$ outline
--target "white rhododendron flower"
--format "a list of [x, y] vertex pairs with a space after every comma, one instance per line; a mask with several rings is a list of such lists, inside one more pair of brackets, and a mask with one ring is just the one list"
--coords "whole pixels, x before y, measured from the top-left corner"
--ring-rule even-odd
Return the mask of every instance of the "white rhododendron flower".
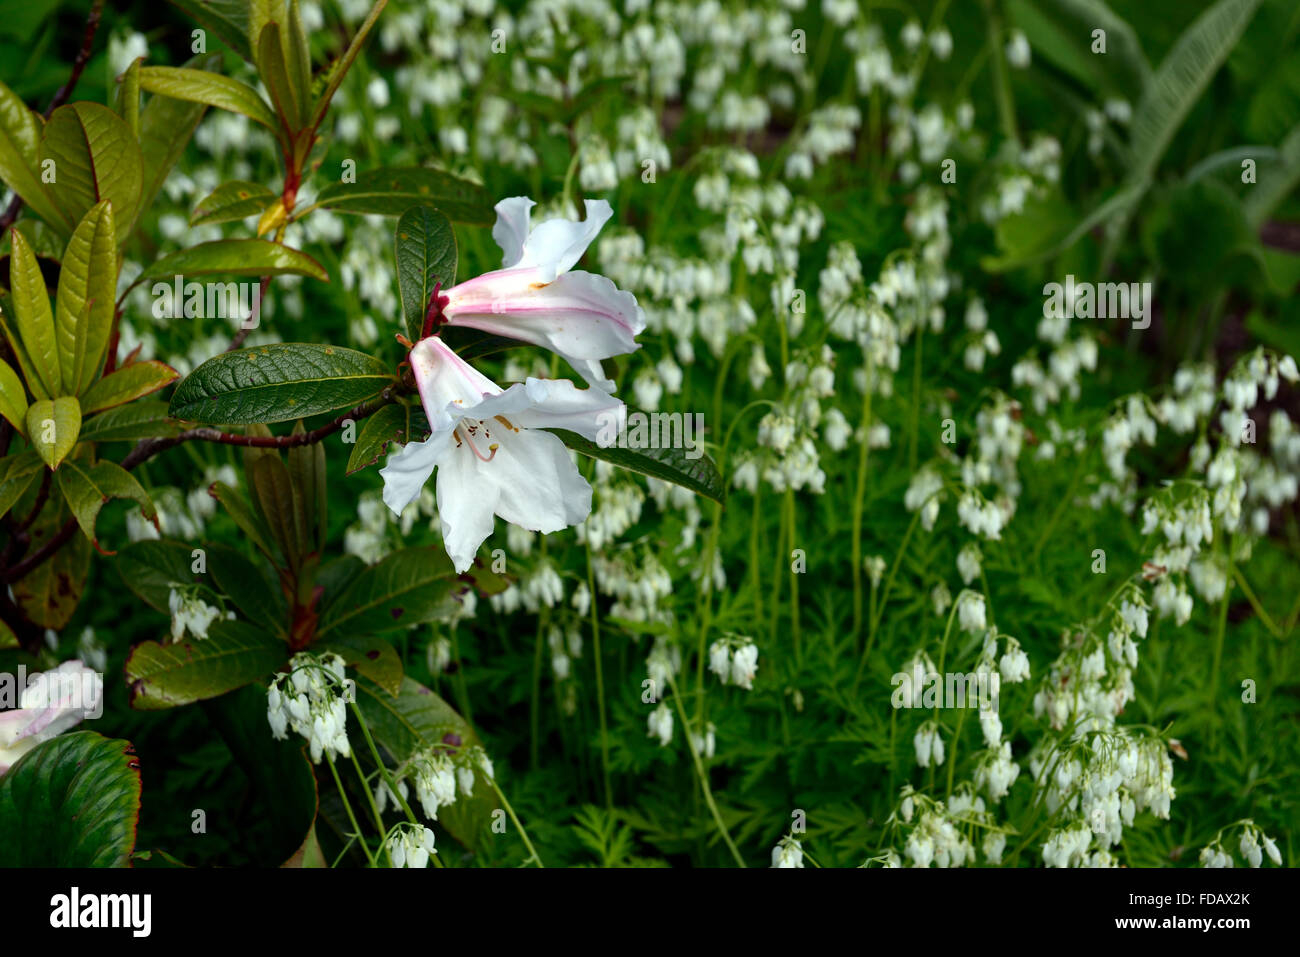
[[598, 442], [616, 435], [627, 412], [623, 403], [597, 388], [580, 390], [567, 380], [530, 379], [504, 390], [466, 363], [436, 336], [419, 342], [409, 356], [432, 433], [426, 441], [410, 443], [391, 457], [381, 473], [384, 480], [384, 501], [397, 516], [414, 500], [437, 468], [436, 500], [445, 546], [458, 572], [468, 569], [480, 544], [492, 533], [494, 514], [529, 530], [549, 533], [582, 522], [591, 511], [591, 488], [578, 471], [561, 439], [541, 429], [560, 428]]
[[49, 671], [31, 676], [19, 697], [18, 708], [0, 713], [0, 774], [4, 774], [20, 757], [40, 743], [49, 740], [79, 723], [85, 718], [98, 717], [102, 711], [103, 683], [100, 674], [88, 668], [80, 660], [70, 660]]
[[620, 290], [609, 278], [572, 269], [613, 213], [608, 202], [587, 200], [585, 221], [553, 219], [530, 228], [530, 211], [536, 202], [523, 196], [499, 201], [492, 235], [504, 252], [503, 267], [447, 289], [440, 313], [446, 324], [467, 327], [549, 348], [564, 358], [591, 384], [612, 392], [615, 383], [604, 376], [599, 361], [638, 350], [635, 336], [644, 330], [647, 321], [633, 294]]

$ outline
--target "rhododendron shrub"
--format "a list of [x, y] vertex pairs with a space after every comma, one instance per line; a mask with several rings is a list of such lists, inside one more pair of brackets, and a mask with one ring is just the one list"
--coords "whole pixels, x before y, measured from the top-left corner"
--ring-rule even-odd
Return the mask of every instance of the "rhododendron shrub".
[[1004, 867], [1275, 866], [1294, 859], [1300, 486], [1296, 230], [1300, 143], [1290, 5], [1266, 0], [862, 4], [837, 0], [674, 2], [191, 0], [171, 6], [90, 2], [51, 23], [0, 23], [0, 865], [18, 866], [765, 866]]

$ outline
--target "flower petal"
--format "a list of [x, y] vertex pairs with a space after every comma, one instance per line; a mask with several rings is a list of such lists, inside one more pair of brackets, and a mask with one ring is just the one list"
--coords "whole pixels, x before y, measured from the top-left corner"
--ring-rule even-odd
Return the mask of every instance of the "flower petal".
[[453, 424], [447, 428], [435, 430], [426, 441], [408, 442], [400, 451], [390, 454], [385, 467], [379, 471], [384, 482], [383, 501], [398, 516], [417, 498], [451, 443]]
[[[635, 338], [646, 326], [645, 314], [632, 294], [622, 290], [606, 277], [580, 271], [568, 272], [548, 283], [541, 281], [537, 269], [492, 272], [452, 288], [444, 314], [451, 325], [467, 327], [539, 345], [557, 352], [577, 367], [586, 360], [599, 360], [636, 351], [640, 347]], [[583, 372], [586, 379], [603, 378], [598, 369], [594, 377], [589, 369]]]
[[525, 430], [501, 437], [496, 457], [482, 469], [500, 489], [495, 512], [508, 522], [536, 532], [549, 533], [584, 521], [591, 511], [592, 490], [573, 462], [570, 453], [559, 438], [547, 432]]
[[504, 199], [496, 204], [497, 219], [492, 232], [493, 237], [503, 251], [503, 266], [508, 269], [518, 263], [524, 253], [524, 246], [529, 236], [530, 209], [537, 204], [529, 198], [520, 196]]
[[496, 459], [489, 463], [482, 462], [463, 444], [459, 449], [452, 448], [440, 464], [437, 478], [436, 497], [445, 548], [457, 572], [464, 572], [472, 563], [479, 546], [493, 531], [495, 510], [500, 493], [498, 486], [491, 479], [491, 469], [497, 464]]
[[478, 404], [485, 395], [498, 394], [502, 389], [460, 357], [438, 337], [429, 337], [420, 341], [410, 352], [410, 361], [425, 412], [434, 431], [453, 427], [458, 410], [469, 409]]
[[524, 384], [533, 405], [512, 417], [511, 422], [525, 428], [563, 429], [577, 433], [593, 441], [599, 441], [602, 436], [615, 437], [624, 427], [626, 420], [626, 405], [598, 388], [579, 390], [569, 380], [549, 380], [530, 378]]
[[[612, 217], [612, 208], [606, 200], [586, 200], [586, 218], [579, 222], [562, 219], [552, 219], [533, 228], [523, 245], [521, 257], [513, 264], [516, 268], [539, 267], [547, 283], [576, 264], [605, 223]], [[510, 237], [512, 243], [518, 219], [512, 208], [511, 214]]]

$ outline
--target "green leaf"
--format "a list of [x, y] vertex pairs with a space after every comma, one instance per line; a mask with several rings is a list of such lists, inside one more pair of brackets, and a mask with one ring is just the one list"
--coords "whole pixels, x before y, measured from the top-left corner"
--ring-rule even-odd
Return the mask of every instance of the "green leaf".
[[377, 412], [365, 420], [349, 458], [346, 473], [352, 474], [377, 462], [384, 454], [389, 444], [393, 442], [404, 444], [411, 440], [411, 407], [400, 401], [380, 408]]
[[83, 730], [60, 735], [40, 744], [14, 764], [0, 780], [0, 832], [7, 836], [0, 844], [0, 867], [34, 868], [57, 867], [127, 867], [135, 843], [141, 796], [140, 766], [130, 742]]
[[[65, 627], [75, 612], [84, 589], [90, 561], [91, 546], [83, 537], [74, 535], [68, 542], [54, 552], [52, 557], [38, 565], [29, 573], [11, 586], [16, 600], [24, 615], [36, 625], [58, 631]], [[60, 496], [51, 495], [49, 501], [29, 530], [29, 553], [34, 552], [59, 533], [70, 516]]]
[[122, 367], [95, 382], [81, 398], [82, 414], [88, 414], [121, 405], [157, 391], [179, 378], [179, 373], [166, 364], [156, 360], [138, 361]]
[[237, 180], [225, 183], [208, 195], [193, 211], [190, 220], [190, 225], [215, 224], [239, 220], [259, 214], [276, 199], [276, 195], [270, 189], [257, 183]]
[[352, 406], [379, 392], [393, 380], [383, 361], [354, 350], [323, 345], [283, 343], [224, 353], [202, 364], [180, 383], [171, 399], [170, 411], [174, 417], [190, 421], [221, 423], [272, 423], [296, 419]]
[[79, 441], [132, 441], [149, 438], [174, 436], [180, 433], [182, 427], [167, 415], [167, 402], [160, 400], [144, 400], [117, 407], [96, 415], [84, 423], [79, 437]]
[[225, 508], [232, 519], [249, 540], [269, 559], [274, 559], [275, 553], [271, 545], [266, 538], [264, 532], [265, 525], [243, 497], [234, 489], [218, 481], [212, 485], [210, 491]]
[[1065, 216], [1074, 216], [1073, 211], [1057, 197], [1028, 199], [1021, 213], [1005, 217], [997, 226], [998, 246], [1005, 251], [1000, 257], [982, 257], [981, 264], [988, 272], [1003, 272], [1051, 259], [1071, 248], [1078, 240], [1095, 228], [1111, 222], [1117, 217], [1125, 217], [1146, 192], [1149, 183], [1128, 183], [1114, 189], [1090, 212], [1067, 229]]
[[[565, 430], [549, 430], [563, 441], [566, 446], [582, 454], [681, 486], [719, 502], [725, 500], [725, 485], [716, 465], [698, 444], [694, 451], [698, 457], [688, 457], [693, 451], [683, 448], [640, 448], [649, 443], [641, 441], [634, 426], [633, 431], [622, 433], [607, 447]], [[652, 415], [647, 415], [645, 421], [651, 427], [656, 421]], [[634, 414], [645, 415], [629, 409], [629, 417]], [[619, 447], [625, 444], [632, 447]]]
[[250, 64], [253, 60], [251, 47], [248, 40], [248, 0], [168, 0], [203, 26], [215, 34], [228, 46]]
[[295, 133], [305, 124], [307, 104], [299, 100], [299, 93], [287, 63], [279, 24], [272, 22], [263, 26], [257, 46], [260, 75], [270, 94], [277, 113], [288, 130]]
[[39, 115], [31, 110], [4, 84], [0, 82], [0, 177], [41, 219], [64, 235], [70, 233], [77, 220], [64, 213], [55, 203], [41, 180], [40, 147], [42, 121]]
[[136, 58], [130, 63], [125, 71], [117, 79], [118, 86], [116, 92], [114, 108], [138, 142], [140, 135], [140, 98], [139, 71], [142, 58]]
[[386, 4], [387, 0], [377, 0], [344, 52], [330, 67], [326, 86], [314, 108], [310, 125], [312, 129], [319, 127], [339, 86], [356, 59], [365, 41]]
[[403, 314], [408, 336], [413, 343], [422, 339], [424, 321], [431, 296], [438, 285], [444, 291], [454, 286], [457, 266], [457, 250], [455, 236], [450, 222], [445, 215], [427, 205], [406, 210], [399, 218], [395, 236], [396, 262]]
[[496, 354], [512, 349], [523, 348], [529, 345], [521, 340], [513, 339], [465, 327], [446, 326], [443, 331], [442, 336], [447, 345], [453, 349], [462, 359], [468, 360]]
[[442, 212], [452, 221], [476, 225], [490, 225], [494, 220], [494, 211], [489, 195], [483, 187], [445, 172], [421, 167], [379, 168], [358, 173], [355, 183], [334, 182], [323, 188], [317, 198], [317, 206], [347, 212], [399, 216], [414, 205], [430, 205]]
[[1183, 33], [1157, 69], [1134, 113], [1131, 126], [1131, 140], [1134, 165], [1130, 175], [1132, 180], [1145, 180], [1153, 174], [1171, 139], [1236, 43], [1259, 5], [1260, 0], [1220, 0], [1203, 12]]
[[[1014, 23], [1025, 32], [1035, 53], [1070, 74], [1095, 92], [1122, 97], [1132, 103], [1140, 97], [1152, 73], [1134, 29], [1100, 0], [1010, 0], [1007, 10]], [[1106, 53], [1092, 52], [1094, 29], [1105, 30]]]
[[213, 274], [259, 276], [294, 274], [308, 276], [328, 283], [328, 273], [314, 258], [296, 249], [262, 239], [222, 239], [199, 244], [162, 257], [145, 269], [132, 285], [137, 285], [150, 279]]
[[123, 243], [134, 225], [142, 194], [143, 160], [138, 142], [125, 122], [110, 109], [92, 102], [78, 102], [55, 109], [44, 129], [40, 147], [41, 161], [53, 160], [57, 186], [50, 192], [54, 201], [73, 223], [81, 223], [91, 208], [106, 200], [112, 205], [115, 245]]
[[27, 490], [37, 475], [45, 469], [44, 464], [33, 450], [28, 450], [17, 454], [0, 458], [0, 516], [6, 515]]
[[114, 559], [125, 585], [150, 607], [165, 614], [170, 614], [169, 601], [170, 592], [177, 586], [186, 586], [203, 582], [203, 576], [193, 571], [194, 549], [190, 544], [164, 540], [145, 540], [125, 546]]
[[287, 609], [283, 595], [267, 578], [260, 563], [249, 560], [244, 554], [226, 545], [211, 543], [204, 546], [208, 571], [219, 591], [230, 599], [238, 610], [251, 622], [268, 631], [283, 635], [286, 630]]
[[281, 129], [271, 108], [254, 88], [237, 79], [199, 69], [151, 66], [141, 69], [141, 87], [149, 92], [191, 102], [213, 106], [244, 115], [279, 135]]
[[1296, 125], [1278, 147], [1279, 162], [1259, 171], [1257, 183], [1246, 197], [1244, 203], [1248, 220], [1255, 231], [1266, 221], [1276, 206], [1300, 184], [1300, 125]]
[[250, 489], [260, 517], [290, 569], [298, 570], [305, 552], [303, 519], [288, 471], [277, 453], [258, 450], [263, 453], [250, 459], [246, 469]]
[[115, 214], [106, 200], [92, 207], [78, 225], [68, 244], [61, 267], [56, 301], [55, 326], [63, 395], [83, 395], [98, 378], [105, 359], [114, 317], [117, 274], [117, 257], [114, 235]]
[[10, 423], [20, 435], [26, 435], [26, 415], [28, 407], [26, 391], [19, 376], [8, 363], [0, 361], [0, 415]]
[[[141, 113], [140, 128], [140, 143], [144, 161], [144, 169], [140, 209], [145, 210], [151, 207], [168, 174], [180, 157], [207, 108], [205, 104], [156, 95], [150, 97]], [[218, 68], [221, 59], [219, 54], [204, 54], [189, 60], [187, 68], [203, 71], [211, 71]]]
[[[462, 747], [481, 746], [474, 729], [438, 695], [408, 677], [403, 678], [399, 694], [393, 696], [363, 676], [357, 680], [357, 701], [376, 740], [400, 765], [418, 751], [437, 746], [451, 750], [454, 746], [446, 738], [454, 734]], [[460, 843], [473, 848], [498, 803], [491, 787], [478, 774], [472, 796], [458, 795], [455, 803], [439, 808], [439, 821]]]
[[62, 393], [62, 382], [54, 319], [44, 279], [33, 252], [20, 230], [12, 231], [12, 250], [10, 258], [10, 285], [15, 322], [14, 330], [6, 326], [6, 335], [15, 351], [28, 386], [37, 399], [46, 399]]
[[115, 463], [104, 461], [88, 466], [74, 460], [68, 460], [57, 473], [59, 486], [82, 530], [95, 548], [105, 554], [116, 554], [100, 548], [95, 529], [97, 517], [104, 504], [112, 498], [127, 498], [138, 503], [145, 518], [157, 524], [157, 515], [149, 495], [132, 475]]
[[242, 835], [250, 846], [248, 850], [257, 866], [278, 866], [292, 859], [310, 838], [318, 807], [317, 789], [313, 767], [304, 752], [302, 740], [274, 740], [267, 722], [267, 698], [265, 689], [249, 686], [203, 703], [204, 714], [220, 735], [251, 785], [251, 799], [260, 810], [256, 820], [249, 823], [255, 833]]
[[444, 549], [434, 546], [397, 550], [363, 571], [321, 615], [318, 631], [319, 637], [341, 628], [348, 634], [379, 632], [427, 622], [435, 616], [451, 596], [466, 587], [457, 575]]
[[76, 444], [80, 430], [81, 420], [80, 408], [76, 398], [63, 397], [52, 400], [38, 400], [29, 407], [27, 414], [27, 433], [29, 441], [45, 463], [52, 469], [56, 469]]
[[[321, 553], [324, 549], [327, 530], [328, 499], [327, 492], [327, 471], [324, 445], [320, 443], [290, 447], [286, 455], [288, 469], [294, 493], [295, 506], [301, 510], [302, 535], [301, 540], [303, 551]], [[294, 434], [300, 434], [305, 431], [301, 420], [295, 425]]]
[[163, 645], [149, 640], [135, 647], [125, 665], [131, 706], [138, 710], [160, 710], [219, 696], [251, 682], [263, 680], [284, 664], [289, 651], [283, 640], [245, 622], [225, 620], [212, 624], [206, 639], [185, 638], [180, 643]]
[[403, 678], [403, 666], [397, 651], [389, 641], [379, 636], [354, 634], [343, 636], [337, 635], [313, 646], [314, 651], [336, 653], [358, 672], [374, 682], [391, 695], [399, 694]]

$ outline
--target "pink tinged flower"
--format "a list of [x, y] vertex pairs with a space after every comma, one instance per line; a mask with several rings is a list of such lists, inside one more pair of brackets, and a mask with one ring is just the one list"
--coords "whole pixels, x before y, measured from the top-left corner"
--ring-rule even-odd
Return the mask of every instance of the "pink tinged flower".
[[620, 431], [627, 412], [624, 404], [596, 387], [580, 390], [567, 380], [531, 379], [503, 390], [465, 362], [436, 336], [420, 341], [409, 356], [432, 432], [427, 441], [410, 443], [389, 458], [382, 472], [385, 504], [399, 515], [416, 497], [437, 468], [436, 498], [445, 546], [458, 572], [466, 571], [483, 541], [493, 532], [494, 516], [533, 531], [548, 533], [582, 522], [590, 514], [592, 490], [578, 471], [561, 439], [541, 429], [564, 429], [601, 443]]
[[102, 677], [77, 659], [63, 663], [51, 671], [32, 676], [20, 695], [17, 709], [0, 713], [0, 774], [4, 774], [20, 757], [38, 744], [50, 739], [78, 724], [86, 717], [98, 717], [102, 710]]
[[512, 197], [499, 202], [493, 236], [504, 252], [503, 268], [467, 281], [447, 290], [442, 315], [447, 324], [467, 327], [549, 348], [565, 359], [592, 385], [611, 392], [615, 384], [605, 377], [599, 361], [639, 349], [634, 337], [645, 329], [645, 315], [632, 294], [618, 289], [609, 278], [581, 271], [571, 271], [612, 213], [609, 202], [586, 200], [586, 219], [580, 222], [555, 219], [530, 228], [530, 208], [536, 204], [526, 197]]

